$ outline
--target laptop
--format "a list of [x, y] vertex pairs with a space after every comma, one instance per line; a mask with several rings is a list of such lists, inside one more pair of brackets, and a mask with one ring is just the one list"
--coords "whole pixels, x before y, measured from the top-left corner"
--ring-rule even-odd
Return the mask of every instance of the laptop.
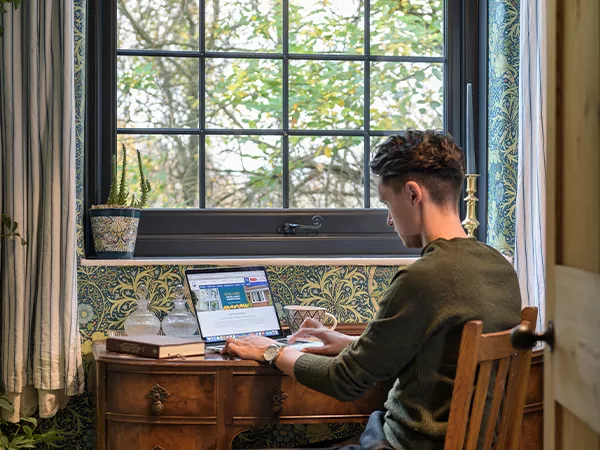
[[306, 341], [299, 341], [289, 345], [277, 313], [265, 268], [258, 266], [248, 267], [189, 269], [185, 270], [185, 277], [197, 320], [199, 333], [205, 342], [207, 351], [221, 352], [227, 338], [238, 338], [254, 334], [272, 338], [282, 345], [288, 345], [300, 349], [308, 347], [323, 346], [322, 342]]

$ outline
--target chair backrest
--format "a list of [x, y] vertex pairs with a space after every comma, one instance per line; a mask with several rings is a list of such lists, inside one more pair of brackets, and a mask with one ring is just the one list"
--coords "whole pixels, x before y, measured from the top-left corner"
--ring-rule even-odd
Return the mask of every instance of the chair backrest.
[[[531, 351], [518, 351], [511, 345], [510, 330], [494, 333], [482, 334], [483, 325], [481, 321], [470, 321], [464, 327], [461, 339], [455, 382], [452, 396], [448, 426], [444, 450], [473, 450], [478, 449], [517, 450], [531, 358]], [[535, 332], [538, 310], [534, 307], [525, 307], [521, 314], [521, 322]], [[482, 421], [485, 413], [487, 420]], [[493, 386], [489, 385], [492, 379]]]

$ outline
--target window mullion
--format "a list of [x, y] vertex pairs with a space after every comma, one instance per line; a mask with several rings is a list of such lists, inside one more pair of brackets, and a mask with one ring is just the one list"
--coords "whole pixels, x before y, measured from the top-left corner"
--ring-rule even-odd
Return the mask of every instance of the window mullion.
[[290, 185], [289, 162], [289, 69], [289, 0], [282, 0], [282, 10], [283, 24], [282, 31], [282, 48], [283, 52], [282, 71], [283, 82], [282, 89], [282, 93], [283, 97], [282, 102], [283, 106], [282, 111], [282, 125], [283, 129], [282, 144], [282, 159], [283, 193], [283, 208], [289, 208], [290, 202]]
[[206, 135], [204, 131], [206, 127], [205, 118], [205, 108], [206, 104], [205, 97], [205, 77], [206, 63], [205, 54], [206, 50], [205, 23], [205, 1], [199, 1], [200, 5], [199, 12], [200, 16], [199, 21], [200, 31], [199, 35], [200, 43], [199, 72], [200, 77], [199, 88], [199, 126], [200, 130], [199, 143], [199, 153], [198, 157], [199, 163], [198, 171], [199, 191], [199, 208], [204, 209], [206, 206], [206, 177], [205, 173], [206, 167], [206, 147], [205, 145]]
[[365, 133], [364, 138], [364, 159], [363, 163], [364, 197], [364, 208], [370, 208], [370, 172], [369, 168], [370, 154], [370, 63], [370, 0], [366, 0], [364, 3], [364, 52], [365, 56], [364, 65], [364, 103], [363, 124]]

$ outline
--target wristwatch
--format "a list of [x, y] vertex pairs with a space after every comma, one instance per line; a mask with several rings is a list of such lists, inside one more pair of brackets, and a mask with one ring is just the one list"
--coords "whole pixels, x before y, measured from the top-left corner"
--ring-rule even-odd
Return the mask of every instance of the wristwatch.
[[273, 365], [277, 358], [278, 358], [283, 347], [276, 343], [273, 343], [266, 349], [263, 355], [265, 362], [270, 363], [268, 364]]

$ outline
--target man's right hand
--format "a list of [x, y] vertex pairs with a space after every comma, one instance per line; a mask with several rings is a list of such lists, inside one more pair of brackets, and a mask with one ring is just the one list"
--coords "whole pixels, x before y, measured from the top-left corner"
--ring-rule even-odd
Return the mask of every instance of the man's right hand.
[[299, 339], [317, 338], [323, 342], [323, 347], [308, 347], [303, 349], [302, 352], [331, 356], [336, 356], [351, 342], [357, 338], [350, 336], [331, 330], [316, 320], [311, 318], [306, 318], [297, 332], [289, 336], [288, 342], [292, 343]]

